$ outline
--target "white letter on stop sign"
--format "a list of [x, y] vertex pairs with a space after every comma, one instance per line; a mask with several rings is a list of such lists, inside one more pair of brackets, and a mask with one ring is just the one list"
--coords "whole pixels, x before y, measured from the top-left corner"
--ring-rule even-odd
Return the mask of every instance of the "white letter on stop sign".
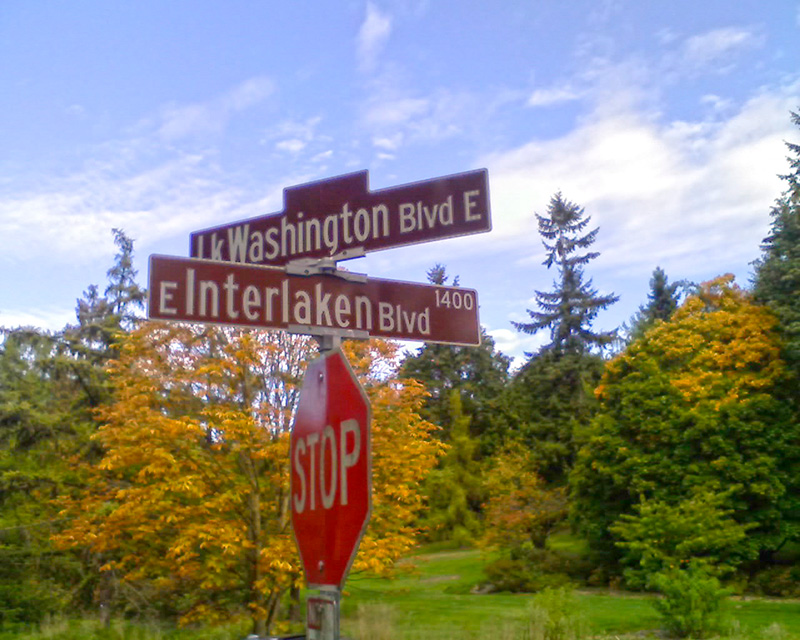
[[[299, 486], [294, 486], [293, 504], [296, 513], [303, 513], [306, 507], [306, 489], [310, 486], [311, 498], [310, 510], [316, 510], [315, 493], [318, 486], [323, 508], [328, 509], [333, 507], [338, 489], [340, 505], [348, 505], [348, 470], [359, 462], [361, 450], [361, 438], [357, 420], [352, 419], [340, 422], [340, 436], [337, 444], [334, 429], [329, 425], [323, 428], [321, 440], [317, 432], [297, 440], [293, 454], [293, 463], [295, 471], [299, 477]], [[308, 482], [306, 482], [306, 473], [301, 456], [305, 458], [306, 452], [310, 453], [311, 462]], [[353, 433], [353, 442], [352, 449], [347, 451], [348, 436]], [[330, 471], [326, 470], [327, 451], [330, 451]], [[319, 442], [319, 456], [316, 456], [316, 446]]]

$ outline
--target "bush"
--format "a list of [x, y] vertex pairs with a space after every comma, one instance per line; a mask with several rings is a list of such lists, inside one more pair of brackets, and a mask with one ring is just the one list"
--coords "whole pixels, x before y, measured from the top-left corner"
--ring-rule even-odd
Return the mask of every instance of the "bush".
[[581, 615], [577, 613], [578, 603], [573, 591], [565, 587], [555, 589], [547, 588], [534, 598], [529, 613], [529, 640], [576, 640], [585, 636], [585, 624]]
[[661, 615], [667, 631], [681, 637], [691, 636], [701, 638], [722, 630], [723, 624], [723, 607], [730, 592], [721, 586], [717, 578], [709, 574], [704, 565], [693, 562], [684, 570], [671, 568], [653, 575], [651, 581], [652, 586], [662, 593], [663, 597], [653, 601], [654, 606]]
[[544, 589], [564, 586], [574, 581], [581, 582], [591, 569], [585, 561], [547, 549], [532, 548], [516, 549], [507, 557], [500, 558], [487, 566], [484, 571], [494, 591], [502, 591], [535, 593]]
[[793, 566], [773, 566], [758, 573], [751, 582], [752, 589], [760, 594], [770, 596], [795, 598], [800, 597], [800, 565]]

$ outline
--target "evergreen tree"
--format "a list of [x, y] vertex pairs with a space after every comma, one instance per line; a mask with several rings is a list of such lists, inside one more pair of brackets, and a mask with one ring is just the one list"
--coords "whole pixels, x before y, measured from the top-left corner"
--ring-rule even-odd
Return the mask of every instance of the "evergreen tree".
[[[792, 171], [780, 177], [788, 183], [788, 188], [776, 202], [771, 211], [772, 222], [769, 236], [762, 242], [762, 257], [755, 265], [754, 292], [757, 301], [767, 305], [777, 314], [785, 344], [785, 359], [796, 375], [800, 377], [800, 144], [786, 142], [786, 146], [795, 156], [788, 158]], [[791, 114], [792, 122], [800, 128], [800, 112]]]
[[[82, 564], [74, 554], [54, 552], [48, 538], [62, 524], [51, 498], [79, 489], [82, 484], [74, 462], [97, 457], [101, 451], [91, 438], [96, 429], [93, 411], [110, 399], [105, 366], [115, 354], [121, 332], [132, 326], [146, 294], [135, 280], [137, 274], [133, 267], [133, 242], [120, 230], [113, 230], [118, 252], [108, 275], [108, 285], [103, 296], [97, 285], [90, 285], [76, 305], [77, 323], [53, 334], [28, 327], [3, 328], [0, 346], [0, 612], [0, 620], [34, 621], [67, 605], [70, 599], [90, 603], [96, 581], [89, 578], [88, 564]], [[84, 557], [86, 563], [96, 562], [99, 557]]]
[[482, 493], [480, 469], [476, 461], [477, 441], [469, 435], [470, 416], [464, 414], [460, 394], [456, 388], [450, 392], [450, 447], [441, 461], [439, 468], [432, 471], [426, 480], [425, 489], [429, 509], [425, 524], [430, 540], [451, 540], [460, 545], [472, 543], [479, 533], [480, 525], [477, 514], [482, 501]]
[[511, 322], [517, 330], [532, 334], [549, 327], [551, 334], [551, 342], [546, 348], [561, 354], [581, 355], [608, 344], [614, 339], [615, 332], [593, 332], [590, 326], [599, 311], [605, 309], [618, 300], [618, 296], [612, 294], [601, 296], [593, 286], [591, 279], [584, 281], [584, 267], [598, 256], [598, 252], [580, 252], [589, 248], [595, 241], [599, 228], [583, 233], [590, 221], [590, 217], [584, 217], [584, 209], [564, 199], [560, 192], [551, 198], [546, 217], [536, 214], [539, 228], [547, 254], [544, 264], [548, 269], [555, 265], [558, 271], [558, 279], [554, 284], [554, 290], [548, 292], [536, 291], [536, 298], [539, 311], [527, 309], [531, 322]]
[[552, 292], [535, 292], [539, 311], [528, 310], [531, 322], [513, 322], [518, 330], [528, 333], [550, 328], [551, 342], [531, 358], [517, 373], [503, 404], [507, 436], [521, 439], [531, 450], [542, 477], [549, 483], [563, 483], [579, 446], [580, 432], [591, 418], [595, 404], [592, 392], [602, 369], [602, 359], [597, 351], [612, 342], [616, 332], [594, 332], [591, 326], [598, 312], [619, 300], [614, 294], [601, 296], [584, 275], [584, 267], [600, 254], [588, 250], [596, 239], [598, 228], [585, 232], [590, 220], [582, 208], [566, 200], [558, 193], [551, 199], [546, 216], [536, 215], [547, 256], [543, 264], [549, 268], [555, 265], [559, 275]]
[[[456, 389], [460, 392], [465, 414], [472, 416], [470, 433], [477, 435], [490, 434], [493, 430], [493, 421], [498, 412], [497, 405], [500, 396], [508, 381], [509, 358], [495, 349], [494, 340], [481, 328], [481, 345], [477, 347], [467, 347], [433, 344], [425, 344], [413, 354], [406, 355], [401, 368], [401, 376], [415, 379], [422, 383], [429, 395], [422, 410], [422, 416], [442, 428], [440, 432], [441, 438], [448, 441], [451, 427], [450, 402], [451, 391]], [[426, 273], [431, 284], [446, 286], [449, 279], [444, 265], [437, 264]], [[458, 286], [458, 276], [452, 280], [452, 286]]]
[[681, 293], [691, 288], [690, 284], [685, 281], [678, 281], [670, 283], [664, 270], [660, 267], [656, 267], [650, 280], [650, 288], [647, 305], [641, 305], [631, 321], [631, 327], [628, 333], [628, 340], [634, 340], [641, 337], [644, 333], [658, 321], [667, 321], [677, 309], [680, 303]]

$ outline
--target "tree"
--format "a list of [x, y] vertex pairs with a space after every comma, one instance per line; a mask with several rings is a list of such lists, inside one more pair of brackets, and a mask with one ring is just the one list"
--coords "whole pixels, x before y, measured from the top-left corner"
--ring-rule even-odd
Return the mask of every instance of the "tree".
[[113, 355], [119, 332], [129, 328], [145, 293], [135, 282], [136, 272], [132, 269], [133, 242], [120, 230], [114, 230], [115, 242], [119, 249], [113, 266], [108, 270], [109, 282], [103, 297], [96, 285], [90, 286], [76, 306], [77, 323], [53, 334], [29, 327], [3, 328], [0, 349], [0, 568], [0, 606], [6, 619], [33, 621], [77, 602], [86, 603], [93, 560], [54, 550], [48, 537], [62, 524], [51, 499], [82, 484], [74, 460], [87, 460], [100, 454], [89, 438], [96, 428], [92, 412], [110, 398], [103, 367]]
[[799, 483], [796, 472], [800, 459], [800, 425], [792, 421], [786, 402], [779, 396], [786, 377], [775, 316], [734, 285], [730, 275], [702, 284], [698, 293], [688, 298], [669, 321], [656, 325], [607, 364], [597, 392], [600, 404], [570, 478], [573, 517], [596, 551], [612, 563], [618, 557], [611, 525], [644, 499], [675, 505], [699, 489], [730, 492], [723, 505], [737, 522], [754, 526], [736, 548], [739, 558], [767, 557], [798, 534]]
[[[464, 412], [471, 417], [470, 430], [473, 435], [491, 437], [498, 408], [497, 404], [500, 396], [508, 381], [509, 358], [495, 349], [494, 340], [481, 327], [481, 344], [476, 347], [466, 347], [435, 344], [425, 344], [413, 354], [406, 354], [401, 367], [401, 375], [421, 382], [429, 394], [422, 411], [423, 417], [441, 427], [439, 434], [444, 441], [449, 441], [451, 426], [450, 409], [451, 393], [454, 389], [460, 392]], [[434, 285], [447, 286], [449, 278], [444, 265], [436, 264], [427, 272], [428, 280]], [[457, 286], [458, 276], [452, 280], [452, 286]], [[483, 450], [488, 446], [484, 443]]]
[[[178, 614], [182, 623], [197, 621], [218, 622], [249, 612], [256, 634], [265, 636], [280, 618], [283, 599], [300, 581], [301, 574], [289, 527], [289, 426], [295, 410], [299, 377], [312, 350], [309, 340], [282, 334], [145, 323], [120, 343], [119, 357], [109, 365], [115, 401], [98, 412], [103, 424], [95, 437], [105, 453], [99, 462], [86, 466], [87, 490], [62, 501], [63, 515], [72, 519], [55, 540], [63, 548], [86, 549], [105, 558], [97, 598], [113, 605], [116, 594], [124, 593], [140, 607]], [[373, 477], [374, 497], [372, 522], [353, 570], [388, 571], [393, 561], [413, 543], [414, 530], [410, 523], [423, 504], [417, 488], [436, 459], [440, 446], [429, 436], [433, 427], [416, 416], [423, 391], [412, 382], [402, 385], [385, 375], [394, 353], [390, 347], [369, 343], [350, 348], [354, 369], [362, 374], [373, 408]]]
[[501, 433], [504, 440], [515, 439], [521, 441], [530, 449], [540, 475], [549, 484], [564, 484], [582, 440], [582, 436], [598, 405], [593, 391], [599, 381], [603, 368], [603, 359], [597, 354], [559, 354], [552, 350], [544, 350], [530, 358], [518, 371], [502, 398], [497, 422], [503, 425]]
[[622, 561], [625, 566], [626, 583], [633, 588], [646, 588], [654, 576], [670, 569], [687, 569], [690, 563], [703, 567], [713, 575], [722, 576], [735, 570], [741, 558], [735, 551], [753, 525], [739, 524], [731, 516], [733, 511], [724, 505], [729, 496], [724, 492], [716, 492], [701, 487], [686, 498], [676, 503], [644, 499], [634, 506], [634, 514], [623, 514], [611, 527], [611, 531], [619, 540], [616, 545], [626, 551]]
[[590, 326], [599, 311], [605, 309], [619, 299], [613, 294], [601, 296], [593, 286], [591, 279], [584, 281], [583, 267], [598, 256], [598, 252], [577, 253], [589, 248], [595, 241], [599, 228], [583, 233], [590, 220], [581, 207], [564, 199], [560, 192], [551, 198], [546, 217], [536, 214], [539, 228], [547, 254], [543, 263], [548, 269], [555, 265], [558, 271], [558, 279], [554, 284], [554, 290], [549, 292], [536, 291], [538, 311], [527, 309], [531, 322], [511, 322], [517, 330], [531, 334], [550, 328], [551, 342], [547, 347], [560, 355], [581, 355], [608, 344], [614, 339], [614, 332], [593, 332]]
[[487, 474], [486, 487], [488, 498], [485, 508], [486, 531], [483, 544], [518, 550], [528, 544], [542, 550], [552, 529], [565, 519], [567, 512], [566, 491], [564, 487], [548, 488], [543, 482], [537, 471], [537, 462], [526, 448], [512, 441], [493, 458]]
[[639, 307], [637, 313], [633, 316], [629, 333], [629, 341], [640, 337], [657, 322], [668, 320], [677, 309], [680, 303], [682, 288], [685, 292], [691, 285], [682, 280], [670, 283], [664, 270], [660, 267], [656, 267], [650, 280], [650, 291], [648, 295], [648, 303]]
[[473, 542], [480, 529], [478, 514], [482, 500], [482, 488], [480, 468], [476, 460], [477, 442], [469, 433], [470, 416], [463, 413], [460, 392], [456, 388], [450, 392], [450, 421], [451, 427], [449, 448], [441, 460], [440, 467], [432, 471], [426, 480], [425, 491], [427, 497], [428, 509], [425, 525], [430, 540], [451, 540], [460, 546]]
[[[770, 234], [762, 241], [762, 257], [755, 263], [754, 294], [758, 301], [769, 306], [777, 315], [785, 342], [784, 357], [800, 380], [800, 145], [787, 142], [786, 146], [795, 156], [788, 158], [792, 171], [780, 177], [788, 183], [788, 188], [776, 201], [771, 211], [772, 220]], [[800, 113], [792, 113], [791, 117], [794, 124], [800, 127]], [[799, 395], [795, 385], [795, 395]]]
[[600, 296], [590, 280], [584, 280], [584, 267], [600, 254], [586, 251], [595, 241], [599, 228], [584, 232], [590, 221], [581, 207], [566, 200], [559, 193], [552, 197], [545, 216], [536, 215], [542, 240], [547, 253], [544, 264], [548, 269], [555, 265], [559, 274], [552, 292], [535, 291], [539, 311], [527, 310], [532, 321], [511, 323], [520, 331], [531, 334], [549, 327], [551, 342], [531, 357], [515, 376], [504, 407], [507, 432], [517, 432], [531, 449], [538, 460], [540, 474], [550, 483], [563, 483], [574, 459], [580, 432], [592, 415], [594, 404], [591, 392], [598, 379], [602, 363], [599, 351], [614, 340], [615, 332], [595, 332], [591, 326], [599, 311], [616, 302], [618, 297], [612, 294]]

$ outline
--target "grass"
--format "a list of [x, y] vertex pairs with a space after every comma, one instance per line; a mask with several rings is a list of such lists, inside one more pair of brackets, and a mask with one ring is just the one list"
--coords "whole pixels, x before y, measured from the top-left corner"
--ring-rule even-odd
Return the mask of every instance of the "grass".
[[[473, 594], [469, 591], [482, 580], [482, 567], [492, 559], [479, 550], [457, 550], [415, 555], [408, 560], [403, 572], [397, 579], [387, 580], [355, 575], [348, 580], [342, 611], [342, 633], [364, 640], [377, 636], [378, 629], [392, 627], [393, 633], [382, 638], [443, 640], [454, 638], [523, 638], [535, 597], [528, 594]], [[611, 637], [650, 631], [657, 634], [661, 620], [649, 601], [654, 596], [602, 590], [582, 590], [577, 593], [577, 608], [591, 636]], [[800, 602], [765, 599], [732, 600], [730, 608], [735, 638], [800, 639]], [[367, 620], [374, 617], [373, 626]]]
[[[535, 624], [537, 595], [504, 593], [479, 595], [470, 592], [483, 580], [483, 567], [494, 558], [478, 550], [443, 550], [426, 547], [405, 561], [398, 576], [390, 580], [355, 574], [348, 579], [342, 607], [342, 636], [356, 640], [543, 640], [547, 638]], [[658, 633], [661, 620], [650, 604], [653, 596], [597, 589], [576, 592], [574, 605], [570, 604], [568, 613], [582, 624], [586, 631], [577, 636], [566, 634], [552, 640], [575, 640], [579, 638], [643, 640]], [[95, 620], [52, 620], [37, 630], [0, 631], [0, 640], [235, 640], [243, 640], [247, 634], [247, 624], [216, 629], [178, 629], [119, 621], [106, 628]], [[748, 598], [731, 600], [730, 608], [733, 625], [728, 638], [732, 640], [800, 640], [800, 601]], [[577, 543], [564, 538], [563, 545], [569, 549]]]

